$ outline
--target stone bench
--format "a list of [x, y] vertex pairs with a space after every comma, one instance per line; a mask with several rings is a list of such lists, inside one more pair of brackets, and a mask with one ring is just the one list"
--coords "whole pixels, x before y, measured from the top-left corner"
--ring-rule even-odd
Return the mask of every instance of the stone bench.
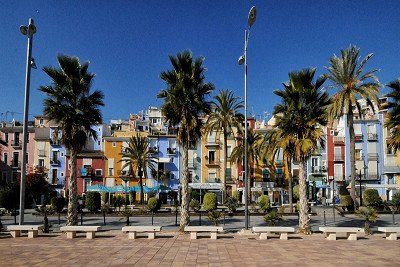
[[95, 233], [100, 230], [101, 226], [62, 226], [64, 227], [60, 227], [60, 231], [68, 233], [67, 234], [67, 238], [71, 239], [76, 237], [76, 232], [86, 232], [86, 237], [87, 239], [91, 239], [95, 238]]
[[380, 232], [384, 232], [387, 240], [397, 240], [397, 235], [400, 234], [400, 227], [378, 227], [378, 231]]
[[28, 231], [28, 238], [34, 238], [38, 236], [38, 232], [39, 230], [43, 230], [43, 225], [9, 225], [11, 226], [7, 226], [7, 230], [11, 232], [10, 233], [13, 238], [20, 237], [21, 235], [21, 231]]
[[324, 233], [325, 233], [327, 239], [330, 240], [336, 240], [338, 232], [339, 233], [343, 233], [347, 235], [347, 239], [350, 240], [357, 240], [357, 233], [364, 233], [364, 229], [360, 228], [352, 227], [319, 227], [319, 230]]
[[185, 232], [190, 232], [190, 239], [197, 239], [197, 233], [200, 232], [209, 232], [210, 234], [210, 238], [213, 239], [217, 239], [217, 235], [218, 231], [219, 233], [223, 232], [223, 227], [211, 226], [186, 226], [184, 229]]
[[131, 239], [135, 239], [138, 232], [143, 233], [147, 233], [148, 237], [148, 239], [155, 239], [156, 233], [156, 232], [160, 232], [162, 228], [161, 226], [126, 226], [122, 228], [122, 232], [128, 232], [128, 238]]
[[260, 233], [260, 239], [269, 239], [267, 238], [271, 236], [271, 233], [276, 234], [280, 234], [280, 239], [283, 240], [288, 240], [288, 233], [293, 233], [295, 232], [295, 228], [291, 227], [253, 227], [253, 232], [256, 233]]

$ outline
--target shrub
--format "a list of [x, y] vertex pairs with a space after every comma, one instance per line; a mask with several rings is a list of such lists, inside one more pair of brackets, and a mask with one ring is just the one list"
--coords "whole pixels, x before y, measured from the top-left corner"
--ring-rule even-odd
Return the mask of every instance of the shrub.
[[62, 197], [53, 197], [51, 200], [51, 207], [55, 212], [60, 213], [63, 211], [65, 204], [65, 199]]
[[354, 204], [353, 200], [350, 195], [340, 195], [340, 202], [339, 206], [346, 208], [349, 211], [353, 211], [354, 209]]
[[221, 212], [215, 209], [208, 212], [208, 219], [216, 226], [220, 225], [219, 224], [220, 219], [221, 215]]
[[239, 200], [239, 191], [234, 191], [232, 194], [232, 198], [235, 198], [233, 199]]
[[124, 203], [125, 202], [123, 197], [121, 196], [123, 195], [117, 195], [114, 199], [114, 207], [118, 207], [119, 212], [121, 208]]
[[203, 202], [203, 206], [204, 210], [209, 211], [216, 210], [217, 208], [217, 197], [215, 193], [206, 193], [204, 196]]
[[43, 206], [38, 207], [35, 209], [38, 215], [44, 216], [43, 217], [43, 223], [44, 227], [43, 232], [45, 233], [49, 233], [50, 229], [51, 226], [49, 224], [47, 215], [51, 214], [55, 211], [50, 207], [51, 208], [44, 206], [46, 205], [41, 205]]
[[130, 224], [130, 216], [131, 218], [134, 214], [133, 210], [127, 207], [126, 207], [121, 211], [119, 212], [121, 216], [123, 216], [124, 217], [126, 222], [126, 226], [129, 226]]
[[111, 209], [110, 205], [106, 204], [103, 204], [101, 207], [101, 211], [104, 215], [105, 214], [111, 213], [112, 209]]
[[263, 195], [258, 198], [259, 211], [260, 210], [262, 212], [266, 212], [270, 207], [270, 200], [268, 196], [267, 195]]
[[274, 226], [278, 224], [279, 222], [283, 221], [283, 219], [282, 215], [277, 212], [276, 210], [271, 210], [273, 211], [268, 212], [263, 218], [265, 222], [266, 222], [268, 226]]
[[160, 209], [161, 205], [161, 203], [156, 197], [152, 197], [148, 199], [147, 208], [150, 212], [156, 212]]
[[0, 189], [0, 207], [4, 208], [8, 211], [12, 211], [18, 208], [19, 204], [19, 187], [17, 183], [12, 183]]
[[356, 211], [356, 215], [364, 219], [365, 221], [364, 229], [366, 234], [368, 235], [372, 233], [372, 232], [370, 228], [371, 222], [375, 222], [378, 217], [378, 215], [375, 210], [371, 207], [364, 207], [362, 206]]
[[379, 195], [378, 191], [375, 189], [366, 189], [363, 194], [363, 199], [365, 207], [366, 206], [374, 207], [376, 208], [381, 207], [383, 203], [381, 198]]
[[395, 209], [394, 210], [400, 211], [400, 192], [395, 192], [397, 193], [393, 194], [391, 202], [391, 206]]
[[97, 212], [101, 207], [101, 196], [99, 192], [87, 192], [85, 202], [85, 207], [91, 212]]
[[135, 203], [136, 199], [136, 193], [135, 191], [131, 191], [130, 193], [129, 191], [129, 199], [130, 205], [133, 205]]
[[230, 212], [235, 212], [236, 210], [239, 206], [238, 199], [234, 197], [228, 197], [226, 200], [225, 204]]
[[190, 203], [189, 204], [190, 208], [194, 211], [196, 211], [200, 210], [201, 206], [199, 201], [196, 199], [191, 199]]
[[300, 199], [299, 194], [299, 185], [295, 185], [292, 190], [293, 197], [293, 201], [294, 203], [298, 201]]
[[347, 188], [348, 184], [349, 183], [344, 182], [343, 183], [339, 188], [339, 195], [350, 195], [350, 193]]

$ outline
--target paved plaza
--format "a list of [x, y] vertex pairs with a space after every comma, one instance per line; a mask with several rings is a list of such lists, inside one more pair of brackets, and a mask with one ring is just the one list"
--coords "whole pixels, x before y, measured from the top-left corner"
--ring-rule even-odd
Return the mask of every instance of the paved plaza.
[[197, 240], [190, 240], [189, 235], [171, 231], [162, 233], [158, 239], [150, 240], [143, 237], [135, 240], [128, 239], [126, 234], [115, 231], [107, 231], [99, 234], [95, 240], [86, 240], [82, 234], [75, 239], [66, 239], [65, 235], [59, 234], [52, 234], [32, 239], [25, 237], [14, 239], [4, 235], [0, 239], [0, 266], [30, 265], [45, 266], [94, 266], [123, 265], [152, 266], [187, 266], [192, 265], [215, 266], [240, 266], [247, 265], [260, 266], [289, 265], [339, 266], [399, 266], [400, 246], [400, 241], [387, 241], [379, 234], [362, 238], [357, 241], [350, 241], [343, 239], [332, 241], [325, 240], [322, 234], [316, 234], [308, 236], [293, 235], [288, 241], [276, 239], [259, 240], [254, 236], [240, 236], [236, 234], [226, 234], [217, 240], [211, 240], [205, 237]]

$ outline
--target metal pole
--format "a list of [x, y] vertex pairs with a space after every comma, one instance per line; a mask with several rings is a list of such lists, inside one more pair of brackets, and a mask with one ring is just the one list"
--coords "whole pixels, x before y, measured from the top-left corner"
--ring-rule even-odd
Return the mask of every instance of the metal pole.
[[333, 220], [335, 223], [335, 179], [334, 181], [335, 177], [333, 180], [333, 190], [332, 192], [333, 196], [332, 200], [333, 198]]
[[34, 23], [32, 18], [30, 18], [27, 32], [28, 40], [27, 48], [26, 65], [25, 88], [24, 107], [23, 130], [23, 135], [22, 158], [21, 174], [20, 197], [20, 208], [19, 225], [22, 225], [24, 222], [24, 210], [25, 194], [26, 172], [26, 161], [27, 139], [28, 129], [27, 125], [28, 121], [29, 103], [30, 79], [31, 65], [32, 45], [33, 33], [30, 32], [30, 25]]
[[245, 204], [245, 227], [246, 231], [249, 227], [248, 216], [248, 193], [247, 172], [247, 133], [248, 129], [247, 124], [247, 56], [248, 34], [248, 30], [245, 30], [245, 36], [244, 63], [245, 67], [244, 88], [244, 106], [245, 126], [244, 147], [244, 153], [245, 151], [244, 160], [244, 184]]
[[362, 205], [362, 186], [361, 184], [362, 180], [361, 169], [359, 173], [359, 179], [360, 177], [359, 182], [360, 197], [360, 208]]

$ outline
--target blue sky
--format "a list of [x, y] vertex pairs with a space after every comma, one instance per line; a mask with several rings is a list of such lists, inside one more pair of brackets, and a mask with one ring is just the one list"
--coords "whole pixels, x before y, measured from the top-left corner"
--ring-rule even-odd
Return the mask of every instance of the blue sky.
[[375, 53], [367, 68], [380, 68], [378, 75], [381, 83], [386, 83], [400, 76], [400, 5], [398, 1], [339, 0], [335, 1], [244, 1], [48, 1], [0, 1], [1, 26], [0, 31], [0, 112], [13, 111], [16, 119], [20, 119], [23, 108], [26, 38], [20, 34], [18, 29], [21, 24], [27, 24], [29, 16], [34, 18], [38, 31], [34, 38], [33, 56], [38, 66], [32, 73], [30, 115], [41, 114], [44, 95], [36, 89], [40, 86], [48, 84], [50, 80], [41, 70], [43, 66], [56, 65], [56, 57], [59, 53], [78, 56], [82, 61], [90, 60], [90, 70], [96, 74], [93, 88], [104, 90], [106, 107], [102, 108], [105, 122], [112, 118], [127, 118], [129, 114], [145, 109], [150, 105], [161, 105], [155, 94], [165, 86], [159, 77], [161, 71], [170, 68], [168, 56], [188, 48], [196, 56], [205, 56], [206, 78], [215, 84], [216, 89], [231, 89], [239, 96], [243, 96], [243, 68], [237, 65], [237, 59], [241, 55], [248, 11], [252, 5], [256, 5], [258, 10], [257, 20], [252, 29], [248, 55], [249, 69], [249, 110], [258, 115], [272, 111], [273, 107], [279, 100], [271, 91], [281, 88], [281, 83], [287, 80], [288, 72], [307, 67], [316, 67], [318, 75], [324, 73], [329, 57], [351, 44], [359, 46], [363, 56], [370, 52]]

